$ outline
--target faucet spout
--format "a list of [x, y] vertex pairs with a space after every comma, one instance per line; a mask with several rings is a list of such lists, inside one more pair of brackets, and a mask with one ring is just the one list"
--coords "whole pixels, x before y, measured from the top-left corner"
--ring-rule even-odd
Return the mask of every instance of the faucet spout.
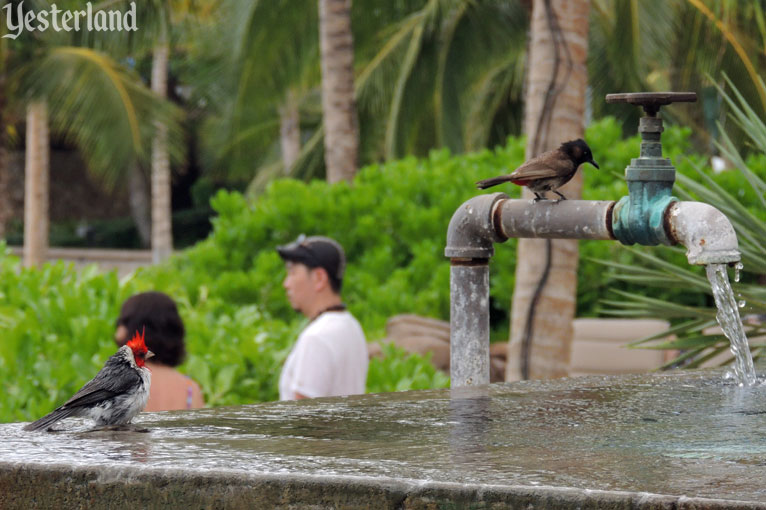
[[728, 218], [720, 211], [709, 204], [698, 202], [676, 202], [669, 205], [665, 212], [665, 225], [669, 238], [674, 242], [687, 247], [687, 258], [690, 264], [697, 265], [732, 263], [739, 262], [741, 258], [736, 234]]

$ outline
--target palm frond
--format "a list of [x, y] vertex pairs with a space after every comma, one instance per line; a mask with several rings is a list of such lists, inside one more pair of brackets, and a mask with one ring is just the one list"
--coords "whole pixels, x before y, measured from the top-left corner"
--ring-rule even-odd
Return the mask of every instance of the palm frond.
[[112, 188], [119, 184], [132, 163], [148, 161], [155, 122], [161, 122], [168, 127], [170, 149], [174, 159], [179, 159], [183, 149], [179, 110], [169, 103], [157, 97], [142, 84], [139, 77], [104, 54], [87, 48], [73, 47], [56, 47], [45, 53], [38, 59], [33, 60], [19, 72], [17, 86], [27, 100], [43, 98], [48, 102], [52, 127], [52, 131], [76, 144], [81, 151], [91, 171], [102, 179], [107, 186]]
[[[691, 4], [712, 22], [723, 35], [729, 44], [730, 44], [745, 67], [753, 83], [756, 84], [761, 81], [758, 71], [744, 48], [740, 42], [733, 28], [717, 17], [713, 11], [700, 0], [686, 0]], [[766, 89], [760, 88], [758, 92], [762, 106], [766, 111]]]
[[[702, 330], [715, 324], [715, 320], [711, 320], [704, 318], [694, 319], [675, 325], [664, 331], [651, 335], [628, 344], [628, 347], [634, 348], [643, 346], [653, 341], [660, 339], [665, 339], [680, 333], [694, 333], [702, 331]], [[652, 346], [656, 346], [656, 344], [652, 344]]]

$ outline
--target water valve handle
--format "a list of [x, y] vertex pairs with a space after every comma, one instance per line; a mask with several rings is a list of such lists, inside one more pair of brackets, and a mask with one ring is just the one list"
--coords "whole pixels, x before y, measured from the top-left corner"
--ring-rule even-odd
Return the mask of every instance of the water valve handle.
[[625, 172], [629, 195], [620, 199], [613, 209], [612, 220], [612, 229], [615, 236], [621, 243], [630, 245], [636, 243], [644, 245], [673, 244], [672, 240], [668, 237], [664, 227], [665, 212], [671, 203], [679, 200], [672, 196], [672, 189], [675, 179], [675, 169], [670, 160], [662, 155], [661, 133], [664, 131], [662, 118], [657, 115], [661, 107], [676, 102], [696, 102], [698, 96], [693, 92], [640, 92], [610, 94], [606, 96], [606, 103], [625, 103], [641, 106], [647, 114], [640, 118], [638, 131], [641, 137], [640, 156], [632, 159]]
[[606, 103], [626, 103], [641, 106], [649, 117], [655, 117], [661, 107], [672, 103], [681, 102], [697, 102], [697, 95], [695, 92], [641, 92], [637, 93], [622, 93], [606, 94]]

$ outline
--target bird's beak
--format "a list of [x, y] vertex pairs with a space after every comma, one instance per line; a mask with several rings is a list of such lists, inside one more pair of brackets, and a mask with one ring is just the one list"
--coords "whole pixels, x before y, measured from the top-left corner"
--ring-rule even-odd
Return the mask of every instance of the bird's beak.
[[598, 164], [593, 160], [592, 159], [588, 162], [592, 165], [597, 169], [599, 169], [600, 168]]
[[154, 353], [151, 351], [147, 350], [147, 352], [144, 359], [151, 359], [149, 358], [154, 357]]

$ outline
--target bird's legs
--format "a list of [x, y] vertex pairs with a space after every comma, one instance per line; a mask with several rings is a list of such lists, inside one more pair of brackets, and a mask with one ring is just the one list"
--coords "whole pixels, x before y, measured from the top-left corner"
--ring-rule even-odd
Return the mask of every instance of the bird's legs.
[[532, 200], [534, 204], [535, 203], [541, 200], [547, 200], [547, 198], [545, 198], [545, 196], [533, 191], [535, 198]]
[[567, 200], [565, 196], [556, 190], [554, 190], [552, 191], [560, 197], [560, 199], [555, 202], [557, 202], [563, 200]]

